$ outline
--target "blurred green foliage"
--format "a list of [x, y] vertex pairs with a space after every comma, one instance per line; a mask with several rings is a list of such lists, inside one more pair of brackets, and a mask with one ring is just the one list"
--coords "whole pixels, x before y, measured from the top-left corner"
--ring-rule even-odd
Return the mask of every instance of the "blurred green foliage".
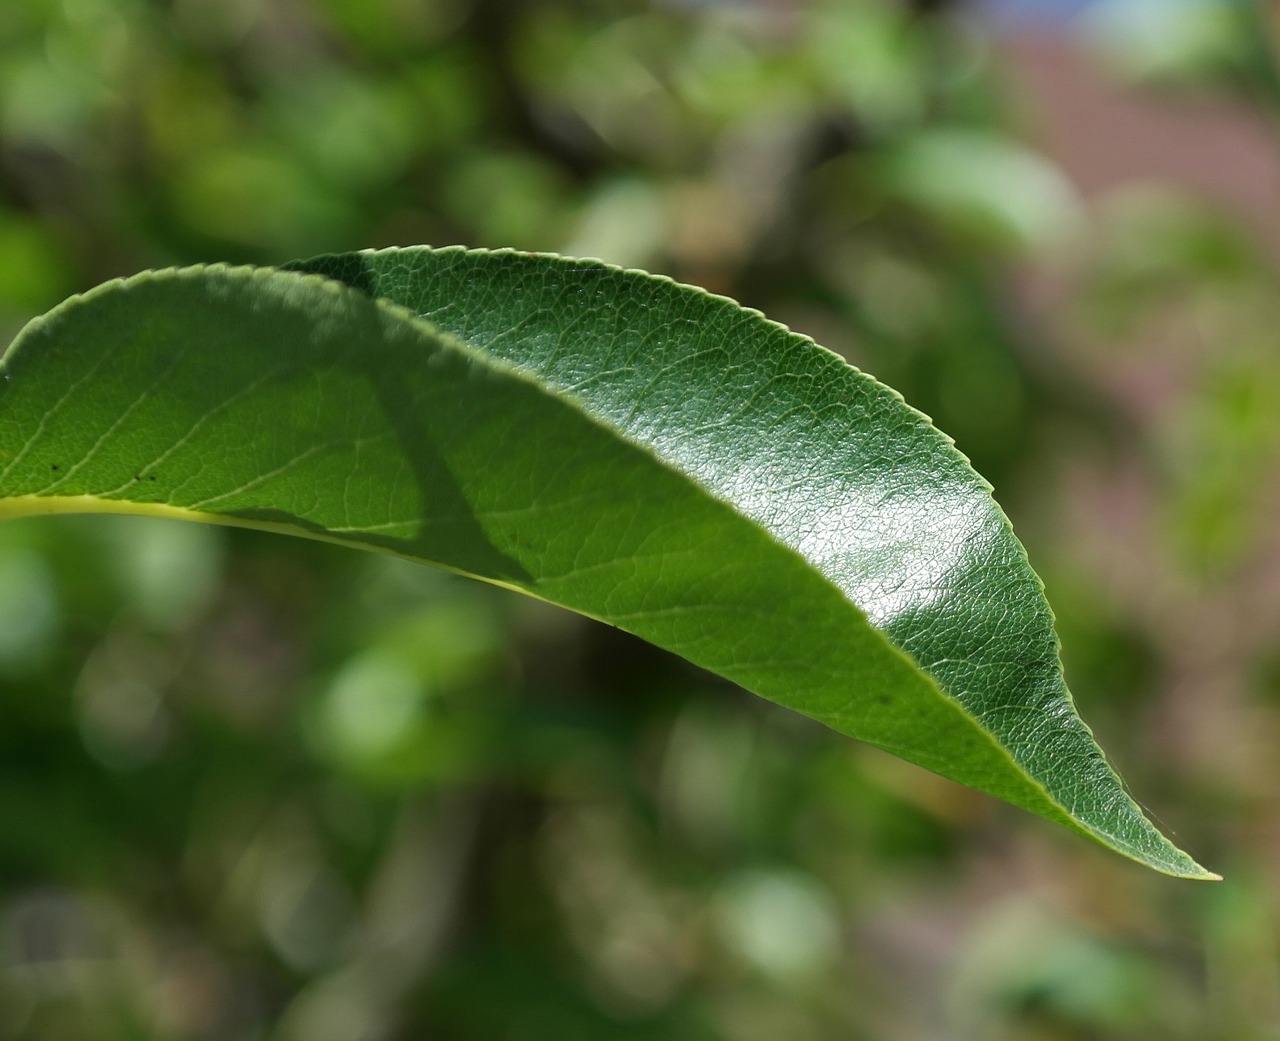
[[[953, 5], [882, 0], [736, 3], [458, 0], [28, 0], [0, 6], [0, 326], [8, 333], [70, 292], [146, 267], [214, 260], [271, 263], [320, 251], [427, 241], [565, 251], [666, 272], [738, 298], [844, 352], [934, 417], [994, 483], [1048, 581], [1076, 694], [1125, 773], [1226, 884], [1192, 891], [760, 702], [620, 634], [423, 568], [250, 533], [98, 517], [0, 526], [0, 1036], [17, 1039], [589, 1039], [1266, 1039], [1280, 1036], [1280, 703], [1275, 639], [1280, 611], [1280, 361], [1275, 235], [1171, 185], [1131, 184], [1088, 201], [1036, 146], [989, 27]], [[1273, 120], [1280, 95], [1267, 5], [1113, 2], [1097, 6], [1088, 23], [1112, 68], [1173, 96], [1211, 97]]]

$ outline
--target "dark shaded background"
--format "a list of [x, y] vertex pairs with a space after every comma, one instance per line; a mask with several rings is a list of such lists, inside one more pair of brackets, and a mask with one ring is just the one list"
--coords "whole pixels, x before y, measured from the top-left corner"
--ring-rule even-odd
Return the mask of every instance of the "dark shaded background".
[[933, 416], [992, 482], [1047, 582], [1076, 699], [1114, 761], [1179, 842], [1228, 881], [1200, 886], [1157, 876], [1051, 826], [773, 708], [625, 636], [500, 592], [395, 561], [254, 533], [105, 517], [0, 525], [0, 1037], [28, 1039], [304, 1039], [849, 1041], [1265, 1040], [1280, 1037], [1280, 528], [1280, 389], [1275, 24], [1264, 3], [912, 4], [875, 0], [697, 2], [450, 0], [26, 0], [0, 5], [0, 326], [8, 333], [70, 292], [147, 267], [221, 259], [268, 264], [323, 251], [420, 242], [554, 250], [658, 270], [736, 297], [840, 350]]

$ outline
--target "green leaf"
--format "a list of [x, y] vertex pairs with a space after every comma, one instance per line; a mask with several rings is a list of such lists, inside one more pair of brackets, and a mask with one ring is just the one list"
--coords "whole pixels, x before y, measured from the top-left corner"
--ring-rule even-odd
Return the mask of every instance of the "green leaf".
[[641, 273], [549, 256], [422, 248], [319, 258], [288, 270], [205, 267], [150, 273], [104, 285], [30, 323], [6, 354], [0, 398], [0, 515], [76, 512], [144, 513], [264, 528], [398, 554], [507, 586], [621, 627], [836, 729], [1066, 825], [1164, 873], [1214, 878], [1161, 836], [1127, 794], [1075, 712], [1061, 674], [1051, 616], [1041, 585], [985, 484], [946, 438], [894, 393], [809, 341], [728, 300]]

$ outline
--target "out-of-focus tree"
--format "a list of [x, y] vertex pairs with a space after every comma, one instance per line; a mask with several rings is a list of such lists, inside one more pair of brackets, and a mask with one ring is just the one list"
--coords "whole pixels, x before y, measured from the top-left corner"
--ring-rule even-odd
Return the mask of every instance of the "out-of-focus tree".
[[[761, 307], [882, 377], [954, 435], [1029, 536], [1061, 619], [1069, 677], [1123, 766], [1229, 882], [1193, 895], [1065, 840], [986, 800], [790, 717], [617, 633], [407, 564], [243, 533], [111, 519], [5, 524], [0, 542], [0, 1036], [19, 1038], [390, 1038], [1025, 1039], [1268, 1038], [1280, 1027], [1276, 860], [1280, 662], [1276, 655], [1280, 397], [1273, 221], [1247, 222], [1169, 185], [1132, 185], [1087, 199], [1038, 145], [991, 19], [962, 4], [832, 0], [719, 3], [461, 0], [37, 0], [0, 7], [0, 324], [9, 332], [68, 293], [146, 267], [207, 261], [269, 263], [322, 251], [417, 242], [554, 250], [665, 272]], [[1273, 122], [1280, 93], [1269, 7], [1193, 0], [1161, 4], [1095, 3], [1083, 24], [1113, 70], [1170, 99], [1217, 99]]]

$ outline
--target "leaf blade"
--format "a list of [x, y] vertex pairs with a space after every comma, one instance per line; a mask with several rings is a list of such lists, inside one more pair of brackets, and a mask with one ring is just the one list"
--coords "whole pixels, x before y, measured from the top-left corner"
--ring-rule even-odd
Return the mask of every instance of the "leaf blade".
[[[304, 264], [313, 274], [208, 267], [139, 277], [60, 307], [24, 332], [5, 359], [6, 392], [0, 404], [0, 490], [11, 511], [60, 501], [102, 509], [162, 508], [362, 545], [452, 567], [617, 624], [834, 727], [1050, 817], [1170, 874], [1208, 876], [1150, 826], [1109, 769], [1062, 686], [1051, 622], [1036, 578], [986, 488], [943, 437], [893, 394], [808, 342], [726, 301], [660, 279], [546, 256], [419, 250], [354, 255]], [[990, 618], [967, 619], [963, 609], [993, 560], [1019, 577], [1002, 610], [1015, 612], [1013, 635], [1034, 622], [1038, 643], [1013, 654]], [[965, 686], [976, 672], [959, 668], [975, 636], [996, 646], [976, 671], [1001, 664], [1002, 687], [986, 702]], [[880, 487], [905, 456], [924, 487]], [[929, 524], [938, 517], [968, 526], [963, 537]], [[974, 548], [1002, 553], [959, 569]], [[1083, 764], [1083, 782], [1053, 767]], [[1049, 736], [1027, 742], [1029, 718]], [[835, 466], [824, 450], [852, 452]]]

